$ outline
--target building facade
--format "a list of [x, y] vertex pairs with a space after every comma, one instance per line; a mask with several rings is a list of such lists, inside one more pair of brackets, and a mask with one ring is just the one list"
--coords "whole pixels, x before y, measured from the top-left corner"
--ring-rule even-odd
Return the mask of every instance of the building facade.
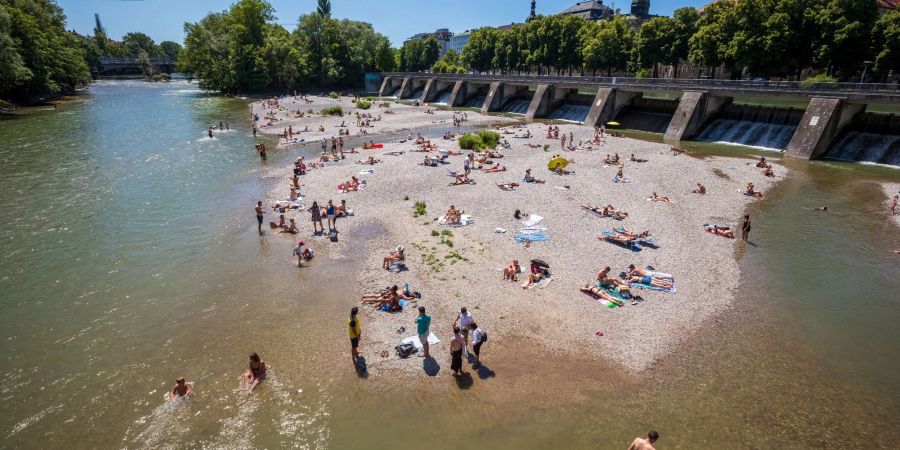
[[434, 37], [439, 43], [441, 47], [440, 52], [440, 56], [443, 56], [450, 47], [449, 43], [452, 38], [455, 35], [446, 28], [442, 28], [431, 32], [418, 33], [409, 38], [404, 41], [404, 44], [414, 40], [425, 39], [429, 37]]
[[470, 29], [465, 31], [454, 35], [448, 40], [447, 46], [447, 50], [453, 49], [457, 54], [462, 54], [463, 49], [468, 42], [471, 35]]

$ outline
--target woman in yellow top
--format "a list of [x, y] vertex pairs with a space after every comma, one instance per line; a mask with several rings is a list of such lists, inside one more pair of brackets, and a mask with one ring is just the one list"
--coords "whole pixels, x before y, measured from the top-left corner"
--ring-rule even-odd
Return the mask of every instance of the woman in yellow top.
[[353, 307], [350, 313], [350, 317], [348, 320], [348, 332], [350, 337], [352, 361], [354, 365], [357, 365], [359, 354], [358, 348], [361, 331], [360, 321], [358, 317], [358, 307]]

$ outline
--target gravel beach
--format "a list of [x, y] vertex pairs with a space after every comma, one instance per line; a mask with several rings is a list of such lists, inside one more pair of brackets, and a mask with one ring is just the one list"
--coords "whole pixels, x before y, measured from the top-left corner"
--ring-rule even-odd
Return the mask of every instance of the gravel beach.
[[[556, 352], [572, 352], [614, 363], [639, 373], [673, 351], [697, 329], [716, 325], [715, 318], [730, 308], [741, 275], [734, 255], [745, 243], [704, 232], [704, 223], [731, 226], [739, 237], [740, 217], [747, 204], [756, 200], [741, 193], [749, 181], [765, 193], [787, 170], [776, 162], [774, 178], [764, 176], [751, 159], [717, 157], [700, 158], [687, 154], [674, 154], [668, 145], [608, 135], [593, 151], [561, 151], [559, 139], [546, 139], [547, 124], [529, 123], [530, 139], [512, 137], [525, 133], [525, 126], [514, 119], [468, 113], [469, 125], [501, 121], [516, 122], [497, 130], [511, 145], [496, 162], [508, 169], [499, 173], [471, 172], [476, 184], [452, 186], [448, 170], [462, 171], [464, 156], [449, 156], [449, 164], [429, 168], [418, 164], [425, 158], [414, 142], [384, 142], [384, 149], [364, 150], [301, 176], [303, 205], [345, 200], [356, 216], [338, 220], [339, 242], [312, 236], [308, 211], [287, 213], [296, 218], [302, 233], [283, 242], [286, 256], [299, 237], [312, 246], [320, 258], [340, 258], [350, 242], [365, 240], [361, 259], [353, 262], [357, 293], [374, 292], [394, 284], [406, 283], [422, 297], [399, 313], [384, 313], [362, 305], [363, 349], [371, 373], [421, 373], [422, 367], [396, 358], [393, 349], [402, 337], [415, 335], [416, 305], [424, 305], [433, 317], [432, 330], [444, 341], [433, 347], [433, 353], [443, 366], [449, 358], [448, 343], [458, 308], [466, 305], [479, 325], [491, 335], [484, 355], [502, 353], [505, 340], [525, 338]], [[629, 264], [674, 274], [677, 293], [634, 290], [644, 301], [610, 309], [579, 291], [581, 284], [594, 282], [598, 270], [610, 265], [612, 275], [626, 270]], [[392, 106], [396, 113], [372, 130], [372, 141], [379, 143], [377, 133], [420, 128], [439, 123], [451, 124], [452, 111], [422, 112], [428, 107]], [[553, 281], [543, 288], [523, 289], [520, 284], [501, 280], [501, 269], [517, 258], [525, 270], [533, 257], [549, 263]], [[623, 248], [597, 239], [600, 233], [616, 227], [650, 231], [656, 247]], [[325, 126], [326, 133], [309, 133], [307, 140], [333, 135], [342, 119], [352, 124], [354, 117], [312, 117], [278, 122], [262, 131], [280, 133], [289, 122], [295, 128]], [[523, 215], [538, 214], [550, 240], [523, 245], [513, 240], [523, 226], [512, 214], [518, 209]], [[406, 247], [408, 272], [394, 273], [382, 269], [382, 258], [398, 245]], [[470, 226], [446, 228], [436, 222], [452, 203], [475, 220]], [[285, 179], [268, 195], [267, 205], [288, 197], [291, 167], [277, 167], [270, 174]], [[601, 207], [610, 204], [630, 215], [620, 222], [580, 208], [587, 203]], [[588, 126], [560, 124], [560, 135], [573, 134], [575, 142], [592, 140], [594, 130]], [[547, 162], [557, 153], [570, 160], [571, 175], [556, 175], [547, 170]], [[619, 153], [628, 183], [613, 183], [618, 167], [602, 163], [606, 154]], [[366, 184], [357, 192], [339, 193], [336, 186], [355, 175]], [[441, 150], [460, 151], [457, 141], [432, 138]], [[317, 97], [301, 109], [320, 109], [337, 101]], [[647, 200], [654, 191], [673, 200], [672, 206]], [[413, 204], [418, 201], [426, 204], [426, 215], [413, 218]], [[544, 184], [521, 182], [527, 168]], [[370, 155], [382, 161], [372, 166], [354, 164]], [[707, 195], [690, 193], [698, 181], [707, 187]], [[497, 183], [520, 183], [515, 191], [500, 190]], [[628, 162], [631, 153], [647, 162]], [[369, 112], [388, 117], [374, 105]], [[525, 144], [549, 145], [548, 151]], [[360, 300], [347, 298], [347, 309]], [[252, 110], [263, 111], [261, 104], [255, 103]], [[316, 261], [304, 270], [315, 271]], [[343, 100], [346, 112], [351, 102]]]
[[[886, 203], [886, 210], [884, 211], [889, 211], [894, 196], [900, 193], [900, 183], [883, 183], [882, 186], [883, 189], [887, 198]], [[899, 213], [892, 216], [893, 222], [900, 228], [900, 213]], [[900, 210], [900, 206], [898, 206], [898, 210]]]

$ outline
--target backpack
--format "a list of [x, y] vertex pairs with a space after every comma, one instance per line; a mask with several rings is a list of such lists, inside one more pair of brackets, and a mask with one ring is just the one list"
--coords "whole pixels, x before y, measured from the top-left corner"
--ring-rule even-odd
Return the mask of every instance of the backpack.
[[416, 352], [416, 347], [411, 343], [404, 343], [395, 347], [396, 354], [401, 358], [406, 358]]
[[487, 342], [488, 340], [488, 335], [487, 333], [483, 331], [482, 338], [480, 342], [482, 344]]

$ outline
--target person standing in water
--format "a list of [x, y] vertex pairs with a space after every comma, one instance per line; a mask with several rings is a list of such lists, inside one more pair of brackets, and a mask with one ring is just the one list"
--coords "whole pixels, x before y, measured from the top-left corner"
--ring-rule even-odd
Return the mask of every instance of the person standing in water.
[[173, 400], [177, 398], [185, 398], [192, 394], [192, 386], [186, 383], [185, 377], [179, 377], [176, 381], [176, 383], [168, 395], [168, 400]]
[[211, 125], [208, 129], [208, 136], [211, 140], [213, 137], [213, 128]]
[[639, 438], [635, 438], [631, 445], [628, 448], [628, 450], [655, 450], [655, 447], [652, 445], [659, 439], [659, 435], [656, 431], [652, 430], [648, 433], [648, 437], [645, 439]]
[[348, 320], [348, 329], [351, 345], [351, 351], [352, 361], [354, 365], [358, 365], [359, 351], [359, 342], [361, 335], [361, 328], [360, 321], [358, 317], [358, 307], [353, 307], [350, 313], [350, 317]]
[[256, 216], [258, 223], [258, 231], [261, 236], [263, 233], [262, 228], [264, 211], [263, 210], [262, 201], [258, 201], [256, 206], [255, 208]]
[[749, 233], [751, 228], [750, 215], [744, 215], [743, 220], [741, 226], [741, 239], [745, 242], [747, 242], [749, 238]]
[[890, 215], [894, 215], [898, 213], [897, 212], [898, 199], [900, 199], [900, 195], [894, 195], [891, 205], [889, 213]]

